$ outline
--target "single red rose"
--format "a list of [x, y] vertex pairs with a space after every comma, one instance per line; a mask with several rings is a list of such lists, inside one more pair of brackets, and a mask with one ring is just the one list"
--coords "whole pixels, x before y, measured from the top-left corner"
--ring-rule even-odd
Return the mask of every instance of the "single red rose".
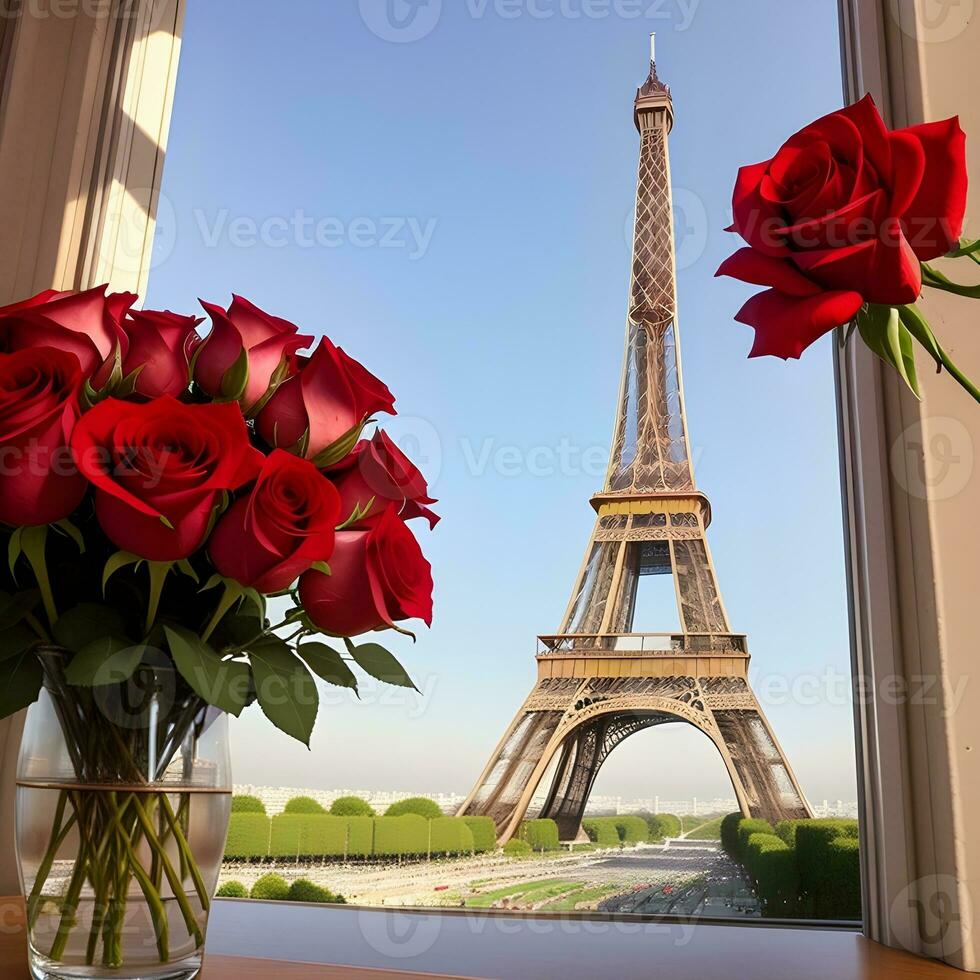
[[52, 348], [37, 347], [7, 355], [0, 353], [0, 522], [16, 526], [33, 526], [51, 523], [67, 518], [82, 500], [87, 485], [76, 466], [69, 449], [69, 441], [80, 414], [79, 395], [83, 379], [78, 359], [74, 354]]
[[740, 169], [733, 197], [733, 227], [749, 245], [725, 261], [716, 273], [770, 288], [745, 304], [735, 319], [756, 328], [756, 338], [750, 356], [799, 357], [803, 350], [824, 333], [851, 320], [864, 302], [897, 306], [915, 302], [922, 288], [920, 263], [947, 253], [959, 241], [965, 212], [967, 188], [965, 137], [957, 118], [889, 132], [869, 95], [864, 100], [812, 123], [788, 140], [771, 160]]
[[189, 359], [200, 339], [195, 331], [202, 319], [191, 316], [185, 316], [166, 311], [143, 311], [131, 311], [122, 326], [128, 340], [128, 350], [122, 361], [122, 372], [125, 378], [138, 371], [135, 383], [135, 393], [152, 399], [163, 395], [180, 396], [189, 386]]
[[0, 349], [10, 352], [37, 347], [48, 347], [72, 353], [77, 357], [84, 377], [94, 377], [106, 362], [111, 360], [118, 348], [122, 354], [126, 354], [127, 338], [119, 322], [138, 297], [130, 293], [107, 294], [104, 285], [78, 293], [47, 290], [30, 299], [0, 309]]
[[421, 517], [429, 521], [430, 529], [441, 519], [427, 507], [438, 501], [428, 496], [428, 487], [423, 475], [383, 430], [377, 430], [372, 439], [360, 441], [350, 455], [330, 473], [340, 495], [342, 521], [347, 521], [357, 508], [362, 512], [355, 527], [365, 527], [378, 520], [389, 504], [394, 504], [400, 517], [405, 520]]
[[315, 570], [307, 571], [300, 579], [299, 593], [302, 604], [314, 624], [327, 633], [342, 636], [353, 636], [390, 626], [401, 620], [419, 618], [431, 625], [433, 584], [430, 565], [424, 557], [414, 536], [397, 514], [394, 506], [389, 506], [371, 529], [337, 532], [330, 576]]
[[340, 513], [340, 499], [334, 486], [312, 463], [280, 450], [274, 450], [266, 460], [254, 486], [248, 495], [236, 501], [217, 523], [209, 542], [209, 553], [219, 574], [264, 593], [278, 592], [287, 588], [316, 561], [329, 561], [334, 547], [335, 531]]
[[313, 335], [301, 335], [296, 325], [284, 319], [270, 315], [236, 294], [227, 312], [215, 305], [201, 301], [212, 322], [212, 328], [195, 358], [194, 379], [213, 398], [226, 394], [230, 378], [229, 373], [245, 352], [248, 370], [244, 391], [239, 399], [246, 413], [254, 408], [277, 380], [277, 374], [287, 369], [298, 350], [312, 343]]
[[256, 478], [265, 457], [250, 444], [246, 425], [237, 403], [185, 404], [165, 395], [143, 404], [107, 398], [85, 414], [75, 427], [70, 446], [79, 468], [94, 486], [96, 514], [105, 534], [121, 549], [151, 560], [168, 561], [189, 557], [204, 541], [214, 512], [224, 492], [234, 491]]
[[280, 386], [257, 417], [258, 430], [263, 439], [272, 446], [293, 450], [302, 445], [305, 457], [313, 459], [347, 439], [355, 440], [362, 425], [376, 411], [395, 415], [394, 400], [388, 388], [355, 360], [324, 337], [309, 359], [301, 359], [300, 371]]

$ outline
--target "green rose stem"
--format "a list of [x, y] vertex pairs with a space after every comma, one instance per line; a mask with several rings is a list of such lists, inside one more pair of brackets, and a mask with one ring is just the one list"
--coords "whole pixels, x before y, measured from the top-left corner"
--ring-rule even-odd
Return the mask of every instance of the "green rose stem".
[[[922, 314], [913, 303], [899, 308], [902, 323], [936, 362], [937, 370], [946, 369], [949, 373], [976, 401], [980, 403], [980, 389], [958, 368], [938, 341]], [[927, 265], [923, 263], [923, 275], [936, 274]]]

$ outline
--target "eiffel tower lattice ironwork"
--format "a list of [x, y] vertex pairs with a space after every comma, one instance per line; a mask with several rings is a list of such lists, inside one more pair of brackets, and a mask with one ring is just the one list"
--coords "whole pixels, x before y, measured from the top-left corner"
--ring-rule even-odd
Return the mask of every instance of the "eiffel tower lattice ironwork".
[[[672, 93], [659, 78], [652, 56], [649, 77], [637, 94], [634, 111], [640, 142], [630, 297], [624, 367], [609, 468], [604, 490], [591, 499], [598, 516], [559, 634], [539, 637], [538, 680], [503, 737], [460, 813], [493, 817], [502, 842], [516, 831], [545, 775], [552, 774], [541, 816], [556, 819], [562, 840], [575, 838], [599, 769], [613, 748], [635, 732], [669, 722], [688, 722], [712, 739], [726, 766], [742, 812], [772, 820], [811, 816], [810, 808], [748, 682], [749, 655], [745, 635], [733, 634], [721, 596], [705, 534], [712, 515], [708, 500], [695, 486], [687, 435], [676, 319], [675, 261], [668, 139], [673, 122]], [[682, 631], [671, 634], [633, 632], [639, 579], [647, 575], [672, 575]]]

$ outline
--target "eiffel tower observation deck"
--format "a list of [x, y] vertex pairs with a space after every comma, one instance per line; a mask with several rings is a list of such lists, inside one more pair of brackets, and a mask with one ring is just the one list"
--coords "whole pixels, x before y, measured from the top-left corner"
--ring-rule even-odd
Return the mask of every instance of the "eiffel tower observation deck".
[[[652, 35], [650, 70], [634, 101], [634, 121], [641, 136], [624, 362], [605, 486], [591, 500], [597, 519], [558, 633], [539, 637], [538, 680], [499, 743], [460, 813], [493, 817], [502, 843], [515, 833], [540, 785], [550, 777], [541, 817], [556, 819], [562, 840], [574, 840], [599, 769], [612, 750], [633, 733], [665, 723], [688, 723], [710, 738], [722, 756], [743, 814], [774, 820], [811, 816], [809, 806], [748, 681], [749, 652], [745, 635], [733, 632], [720, 592], [706, 536], [712, 514], [707, 497], [696, 488], [686, 422], [677, 319], [676, 270], [668, 140], [675, 119], [671, 91], [658, 75]], [[672, 575], [681, 629], [666, 633], [635, 631], [648, 625], [638, 588], [642, 577]]]

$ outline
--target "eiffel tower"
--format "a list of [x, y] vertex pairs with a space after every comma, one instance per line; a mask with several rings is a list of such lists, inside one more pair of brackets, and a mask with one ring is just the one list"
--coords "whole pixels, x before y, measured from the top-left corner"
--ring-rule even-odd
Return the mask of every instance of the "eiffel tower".
[[[749, 652], [745, 635], [732, 633], [705, 535], [712, 513], [707, 497], [695, 487], [687, 430], [676, 317], [675, 261], [668, 139], [674, 121], [671, 91], [658, 77], [652, 36], [650, 72], [635, 99], [634, 118], [641, 137], [624, 367], [605, 489], [590, 500], [598, 516], [559, 634], [539, 637], [538, 680], [504, 735], [460, 813], [493, 817], [502, 843], [516, 832], [545, 776], [552, 774], [541, 816], [556, 820], [562, 840], [575, 839], [597, 774], [613, 749], [635, 732], [663, 724], [686, 721], [712, 739], [726, 766], [742, 813], [773, 820], [811, 816], [810, 808], [748, 681]], [[639, 579], [649, 575], [672, 575], [682, 631], [673, 633], [634, 633]]]

